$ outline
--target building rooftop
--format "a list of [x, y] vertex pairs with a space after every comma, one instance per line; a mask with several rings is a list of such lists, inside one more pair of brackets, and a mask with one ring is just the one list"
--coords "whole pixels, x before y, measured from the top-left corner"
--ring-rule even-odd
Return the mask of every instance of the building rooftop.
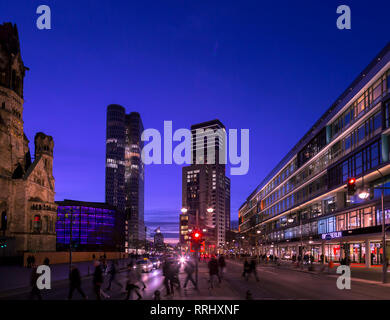
[[75, 200], [65, 199], [62, 201], [56, 201], [56, 204], [60, 206], [78, 206], [91, 207], [105, 209], [109, 209], [116, 210], [116, 207], [103, 202], [97, 202], [83, 201]]
[[191, 130], [207, 127], [209, 127], [213, 125], [217, 125], [223, 128], [225, 128], [225, 126], [219, 121], [221, 120], [216, 119], [214, 120], [212, 120], [196, 124], [192, 125], [191, 126]]

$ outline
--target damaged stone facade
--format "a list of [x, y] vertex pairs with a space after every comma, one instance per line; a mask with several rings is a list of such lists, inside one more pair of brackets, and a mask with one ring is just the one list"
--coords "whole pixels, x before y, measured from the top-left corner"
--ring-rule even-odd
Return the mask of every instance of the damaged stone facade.
[[42, 133], [37, 133], [34, 140], [35, 146], [34, 158], [32, 159], [29, 148], [29, 141], [24, 133], [23, 110], [23, 84], [25, 73], [28, 68], [24, 66], [21, 56], [17, 27], [9, 23], [0, 24], [0, 238], [8, 244], [6, 248], [1, 251], [0, 256], [17, 256], [25, 252], [56, 251], [56, 240], [55, 227], [57, 206], [54, 201], [53, 154], [54, 143], [53, 138]]

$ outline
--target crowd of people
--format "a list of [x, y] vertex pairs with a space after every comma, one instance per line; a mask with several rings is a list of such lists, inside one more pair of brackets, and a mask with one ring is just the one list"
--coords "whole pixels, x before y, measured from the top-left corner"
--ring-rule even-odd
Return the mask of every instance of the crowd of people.
[[[175, 292], [186, 288], [190, 283], [195, 290], [199, 290], [197, 280], [196, 272], [198, 263], [202, 263], [206, 264], [208, 271], [208, 278], [209, 288], [212, 289], [220, 285], [223, 280], [226, 267], [225, 257], [222, 255], [212, 255], [208, 256], [202, 256], [197, 259], [194, 257], [181, 258], [173, 256], [166, 256], [161, 259], [161, 268], [163, 279], [163, 286], [165, 289], [165, 297], [170, 296], [174, 296]], [[110, 298], [109, 293], [114, 286], [122, 292], [125, 300], [134, 299], [142, 299], [142, 292], [146, 289], [146, 285], [143, 281], [142, 272], [142, 264], [138, 263], [140, 256], [130, 256], [127, 262], [127, 269], [119, 281], [117, 275], [121, 271], [117, 260], [107, 261], [105, 254], [98, 259], [93, 255], [93, 265], [92, 282], [93, 294], [98, 301], [104, 298]], [[69, 277], [69, 289], [67, 298], [71, 300], [76, 290], [83, 299], [89, 299], [82, 287], [82, 280], [81, 273], [76, 264], [72, 264], [70, 268]], [[252, 275], [258, 282], [259, 280], [256, 269], [256, 263], [255, 259], [245, 259], [244, 264], [244, 269], [242, 275], [247, 282]], [[41, 293], [37, 286], [37, 279], [40, 275], [36, 273], [36, 267], [32, 261], [31, 266], [33, 269], [31, 275], [31, 299], [42, 299]], [[182, 264], [185, 276], [183, 285], [181, 284], [179, 276]], [[155, 289], [154, 296], [155, 300], [161, 300], [161, 292]], [[45, 264], [49, 264], [49, 260], [45, 259]], [[107, 284], [103, 289], [103, 283]]]

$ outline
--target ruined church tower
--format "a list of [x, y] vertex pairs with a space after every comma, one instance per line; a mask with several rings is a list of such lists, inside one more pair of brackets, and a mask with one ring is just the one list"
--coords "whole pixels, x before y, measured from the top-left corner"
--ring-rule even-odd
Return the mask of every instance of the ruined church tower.
[[7, 257], [22, 256], [27, 252], [55, 251], [56, 244], [55, 227], [57, 206], [54, 201], [54, 195], [53, 158], [54, 142], [52, 137], [40, 132], [36, 134], [34, 141], [35, 145], [34, 159], [32, 159], [29, 147], [29, 141], [24, 132], [23, 109], [23, 91], [24, 79], [27, 69], [24, 65], [21, 55], [17, 26], [10, 23], [5, 23], [0, 26], [0, 240], [7, 245], [0, 254], [0, 259]]

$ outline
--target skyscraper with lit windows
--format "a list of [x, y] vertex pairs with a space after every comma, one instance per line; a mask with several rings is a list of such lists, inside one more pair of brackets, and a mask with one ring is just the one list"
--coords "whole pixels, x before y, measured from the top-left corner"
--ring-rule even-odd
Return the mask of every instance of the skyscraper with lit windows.
[[225, 155], [226, 133], [225, 127], [218, 119], [197, 124], [191, 126], [192, 164], [182, 168], [182, 207], [188, 210], [180, 215], [180, 243], [183, 245], [188, 242], [188, 232], [196, 226], [205, 231], [206, 246], [206, 250], [212, 252], [223, 251], [226, 240], [226, 233], [230, 227], [230, 180], [226, 175]]
[[106, 202], [116, 207], [123, 213], [125, 223], [124, 230], [126, 242], [125, 245], [126, 249], [135, 249], [145, 242], [144, 211], [144, 166], [141, 160], [141, 152], [143, 145], [141, 138], [143, 127], [142, 121], [140, 116], [136, 111], [126, 115], [125, 108], [119, 105], [113, 104], [108, 106], [107, 111], [106, 154]]

